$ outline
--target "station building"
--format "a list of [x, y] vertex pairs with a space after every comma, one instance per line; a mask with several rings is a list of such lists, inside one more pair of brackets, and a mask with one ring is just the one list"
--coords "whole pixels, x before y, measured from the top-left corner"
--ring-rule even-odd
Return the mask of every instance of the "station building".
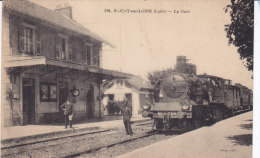
[[106, 106], [109, 100], [110, 101], [120, 101], [126, 99], [127, 99], [132, 107], [132, 115], [136, 115], [141, 114], [142, 107], [145, 105], [146, 101], [147, 101], [151, 103], [155, 102], [153, 101], [154, 95], [153, 97], [154, 90], [152, 85], [141, 77], [133, 75], [128, 79], [115, 79], [109, 82], [104, 85], [104, 92], [105, 96], [104, 101], [104, 106]]
[[7, 0], [3, 1], [2, 30], [2, 99], [1, 107], [2, 113], [2, 126], [9, 126], [63, 122], [63, 112], [59, 106], [65, 102], [67, 97], [70, 97], [74, 105], [74, 120], [85, 120], [95, 118], [102, 118], [103, 114], [103, 107], [102, 103], [103, 91], [103, 81], [118, 78], [127, 78], [132, 75], [102, 68], [102, 44], [111, 45], [111, 44], [78, 23], [72, 19], [72, 11], [71, 7], [63, 8], [53, 11], [33, 3], [26, 0]]

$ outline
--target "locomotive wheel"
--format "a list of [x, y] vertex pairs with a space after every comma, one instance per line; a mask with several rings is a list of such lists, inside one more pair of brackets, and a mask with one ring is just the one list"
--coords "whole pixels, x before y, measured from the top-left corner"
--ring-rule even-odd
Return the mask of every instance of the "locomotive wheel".
[[156, 121], [155, 124], [155, 126], [157, 130], [162, 129], [163, 129], [163, 121], [158, 119], [154, 120]]
[[235, 115], [235, 110], [233, 108], [231, 111], [231, 116], [235, 116], [236, 114]]
[[195, 129], [196, 127], [196, 129], [201, 127], [203, 124], [201, 120], [197, 118], [193, 120], [193, 125]]
[[215, 108], [215, 112], [216, 122], [223, 120], [223, 115], [221, 110], [217, 108], [216, 110]]
[[181, 120], [180, 127], [181, 132], [183, 132], [187, 131], [188, 127], [188, 122], [185, 118], [184, 120]]

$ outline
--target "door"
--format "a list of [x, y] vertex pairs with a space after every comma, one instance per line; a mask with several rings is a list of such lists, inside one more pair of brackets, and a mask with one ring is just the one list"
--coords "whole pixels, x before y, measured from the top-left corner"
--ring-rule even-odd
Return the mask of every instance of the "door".
[[93, 112], [94, 114], [94, 87], [91, 83], [89, 91], [87, 92], [86, 101], [86, 117], [89, 118], [93, 118], [94, 116]]
[[35, 122], [35, 83], [34, 79], [24, 78], [23, 81], [23, 125], [25, 125], [34, 124]]
[[[69, 93], [68, 94], [69, 89], [68, 82], [62, 81], [60, 81], [59, 84], [59, 107], [64, 103], [65, 103], [68, 97]], [[60, 113], [62, 113], [64, 112], [60, 109], [62, 108], [59, 108]]]

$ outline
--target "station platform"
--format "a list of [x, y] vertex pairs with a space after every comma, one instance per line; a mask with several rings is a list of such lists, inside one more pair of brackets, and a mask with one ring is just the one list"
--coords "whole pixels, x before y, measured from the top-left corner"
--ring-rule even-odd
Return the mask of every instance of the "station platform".
[[[8, 143], [13, 141], [17, 142], [21, 140], [38, 138], [51, 136], [59, 134], [69, 134], [85, 130], [90, 130], [95, 131], [93, 130], [99, 131], [111, 129], [116, 128], [122, 128], [124, 127], [122, 119], [118, 120], [106, 121], [95, 120], [91, 120], [90, 122], [88, 122], [77, 124], [73, 124], [73, 128], [69, 128], [65, 129], [63, 124], [61, 125], [30, 125], [22, 126], [2, 127], [1, 130], [1, 143]], [[132, 123], [146, 121], [150, 120], [150, 118], [143, 118], [140, 116], [133, 116], [131, 119]]]
[[235, 158], [248, 158], [252, 157], [252, 138], [253, 112], [251, 111], [221, 121], [211, 126], [202, 127], [202, 128], [185, 133], [163, 141], [138, 149], [126, 154], [118, 156], [120, 158], [144, 158], [148, 157], [155, 158]]

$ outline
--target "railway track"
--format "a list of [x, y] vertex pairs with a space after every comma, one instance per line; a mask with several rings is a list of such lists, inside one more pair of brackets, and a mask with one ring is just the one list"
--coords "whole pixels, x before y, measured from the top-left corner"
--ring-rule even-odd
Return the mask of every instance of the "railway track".
[[66, 158], [77, 157], [82, 155], [87, 154], [94, 152], [96, 152], [100, 150], [110, 148], [114, 146], [119, 145], [133, 141], [139, 139], [149, 137], [154, 135], [158, 133], [157, 131], [150, 131], [152, 132], [148, 132], [150, 133], [142, 136], [136, 137], [122, 141], [116, 142], [117, 143], [113, 143], [106, 145], [102, 146], [88, 150], [76, 153], [75, 153], [68, 155], [67, 155], [61, 158]]
[[[62, 145], [62, 143], [56, 143], [56, 141], [65, 141], [72, 138], [74, 139], [78, 139], [79, 141], [84, 141], [84, 139], [90, 139], [92, 138], [106, 136], [115, 134], [120, 133], [117, 129], [101, 129], [103, 130], [99, 130], [88, 132], [81, 132], [79, 133], [62, 136], [51, 138], [44, 139], [44, 138], [41, 139], [18, 143], [10, 143], [6, 145], [5, 144], [1, 146], [1, 150], [2, 152], [1, 157], [13, 157], [27, 153], [29, 151], [31, 152], [43, 150], [47, 150]], [[100, 145], [97, 147], [89, 149], [85, 151], [81, 151], [81, 152], [66, 156], [64, 157], [74, 157], [78, 155], [89, 153], [100, 150], [100, 149], [104, 148], [108, 148], [113, 146], [131, 141], [141, 138], [148, 137], [155, 134], [156, 133], [148, 133], [146, 134], [141, 136], [128, 139], [104, 145]], [[141, 122], [143, 123], [134, 124], [134, 126], [138, 126], [139, 127], [151, 124], [153, 122]], [[49, 145], [45, 145], [48, 144], [49, 142]], [[88, 137], [83, 137], [86, 136]]]
[[[110, 134], [117, 133], [117, 132], [110, 129], [108, 130], [98, 131], [88, 132], [77, 134], [66, 136], [54, 138], [46, 139], [47, 140], [42, 140], [31, 142], [23, 143], [15, 145], [13, 145], [2, 147], [1, 148], [2, 153], [3, 153], [4, 150], [8, 150], [17, 148], [21, 147], [20, 148], [43, 143], [51, 142], [59, 140], [71, 138], [75, 137], [86, 136], [84, 135], [98, 134], [102, 133], [107, 135]], [[61, 145], [62, 144], [52, 144], [54, 145], [43, 146], [39, 146], [41, 147], [29, 149], [30, 151], [30, 152], [46, 148], [50, 148]], [[22, 150], [18, 152], [13, 152], [6, 154], [2, 154], [1, 156], [1, 157], [5, 157], [13, 155], [17, 155], [22, 154], [27, 152], [29, 150]]]
[[1, 150], [5, 149], [9, 149], [18, 147], [31, 145], [39, 143], [50, 142], [48, 141], [53, 141], [61, 139], [70, 138], [86, 135], [94, 134], [97, 133], [101, 133], [110, 131], [113, 129], [105, 129], [103, 130], [99, 130], [90, 132], [86, 132], [75, 134], [63, 136], [51, 138], [44, 139], [40, 139], [35, 141], [31, 141], [23, 143], [19, 143], [14, 145], [13, 144], [9, 145], [3, 145], [1, 146]]

